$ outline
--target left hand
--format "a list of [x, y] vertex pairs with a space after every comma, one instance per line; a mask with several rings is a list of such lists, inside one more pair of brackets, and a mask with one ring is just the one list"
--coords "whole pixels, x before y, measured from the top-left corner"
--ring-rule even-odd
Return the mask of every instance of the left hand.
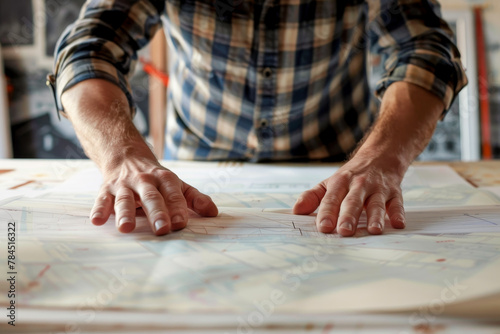
[[383, 157], [370, 158], [360, 152], [334, 174], [300, 196], [293, 209], [294, 214], [310, 214], [319, 207], [316, 222], [318, 231], [325, 233], [332, 233], [336, 229], [339, 234], [346, 237], [355, 235], [360, 216], [365, 207], [367, 218], [367, 229], [370, 234], [382, 234], [384, 227], [385, 214], [388, 214], [391, 225], [395, 228], [401, 229], [405, 227], [405, 217], [402, 194], [400, 185], [404, 175], [399, 168], [394, 168], [394, 164]]
[[406, 171], [412, 162], [423, 150], [429, 141], [439, 118], [443, 115], [444, 103], [431, 92], [413, 84], [404, 82], [397, 82], [388, 87], [383, 98], [379, 117], [372, 130], [360, 144], [354, 157], [329, 178], [302, 194], [292, 210], [296, 214], [310, 214], [319, 207], [316, 222], [318, 230], [325, 233], [331, 233], [336, 229], [341, 236], [353, 236], [356, 231], [361, 213], [366, 208], [368, 232], [372, 234], [382, 234], [386, 212], [389, 217], [392, 227], [401, 229], [405, 227], [405, 218], [402, 194], [400, 186]]

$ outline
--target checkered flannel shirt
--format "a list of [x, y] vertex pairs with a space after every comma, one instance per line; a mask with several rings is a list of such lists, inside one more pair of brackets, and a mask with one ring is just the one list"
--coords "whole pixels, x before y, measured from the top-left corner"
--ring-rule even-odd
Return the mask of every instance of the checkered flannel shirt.
[[[237, 159], [255, 161], [305, 159], [342, 160], [351, 152], [373, 122], [376, 114], [370, 102], [372, 96], [382, 97], [388, 86], [395, 82], [404, 81], [420, 86], [437, 95], [448, 109], [454, 98], [467, 81], [449, 26], [441, 17], [440, 4], [435, 0], [135, 0], [89, 0], [83, 7], [78, 20], [65, 31], [58, 43], [55, 63], [56, 99], [60, 107], [60, 94], [74, 85], [89, 78], [102, 78], [117, 84], [126, 94], [133, 112], [134, 105], [128, 80], [134, 71], [138, 50], [145, 46], [161, 26], [165, 28], [169, 46], [169, 74], [166, 144], [167, 158], [207, 160]], [[371, 54], [381, 54], [385, 60], [385, 73], [372, 94], [368, 82], [368, 61]]]

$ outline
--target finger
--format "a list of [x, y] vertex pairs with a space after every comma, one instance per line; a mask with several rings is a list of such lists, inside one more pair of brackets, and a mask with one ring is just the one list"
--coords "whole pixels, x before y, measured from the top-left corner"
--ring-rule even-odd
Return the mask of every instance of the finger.
[[188, 218], [188, 210], [186, 200], [178, 184], [175, 185], [168, 181], [162, 183], [159, 188], [161, 194], [167, 207], [170, 218], [172, 230], [179, 230], [185, 228], [187, 224]]
[[403, 229], [406, 225], [405, 214], [402, 195], [400, 193], [388, 201], [386, 205], [387, 213], [389, 217], [392, 227], [399, 229]]
[[218, 215], [218, 211], [217, 207], [210, 197], [200, 192], [195, 188], [183, 182], [183, 193], [187, 203], [188, 207], [197, 213], [202, 216], [209, 217], [214, 217]]
[[115, 198], [114, 207], [116, 218], [116, 224], [119, 231], [123, 233], [127, 233], [133, 231], [135, 227], [135, 210], [136, 212], [135, 200], [133, 191], [129, 188], [125, 187], [120, 187], [117, 192]]
[[141, 183], [136, 190], [141, 201], [142, 207], [146, 215], [154, 233], [159, 236], [170, 233], [171, 228], [171, 223], [169, 213], [162, 195], [158, 189], [151, 183]]
[[102, 225], [107, 222], [113, 210], [113, 196], [106, 189], [102, 189], [96, 199], [90, 214], [92, 224], [97, 225]]
[[385, 198], [382, 193], [377, 193], [370, 196], [365, 202], [367, 218], [367, 229], [370, 234], [380, 234], [383, 232], [384, 222], [385, 212], [386, 214]]
[[323, 181], [313, 188], [302, 193], [299, 197], [293, 208], [293, 214], [305, 215], [309, 214], [313, 212], [317, 209], [321, 202], [327, 190]]
[[364, 207], [365, 197], [365, 192], [363, 187], [357, 187], [349, 191], [349, 192], [342, 202], [340, 209], [337, 228], [338, 233], [343, 236], [350, 236], [354, 235], [358, 224], [359, 218], [362, 212]]
[[338, 182], [334, 183], [327, 184], [327, 190], [320, 203], [316, 220], [317, 229], [321, 232], [326, 233], [331, 233], [334, 231], [337, 224], [338, 217], [341, 204], [348, 191], [348, 188], [346, 184], [342, 182]]

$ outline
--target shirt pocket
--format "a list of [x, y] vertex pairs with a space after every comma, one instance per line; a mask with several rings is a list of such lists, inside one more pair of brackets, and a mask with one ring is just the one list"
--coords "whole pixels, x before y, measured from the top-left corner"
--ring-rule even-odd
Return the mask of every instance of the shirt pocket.
[[[216, 2], [225, 0], [186, 0], [179, 2], [178, 22], [183, 39], [186, 44], [186, 63], [197, 76], [205, 78], [211, 78], [215, 76], [225, 76], [227, 63], [231, 62], [232, 67], [249, 67], [253, 35], [253, 16], [249, 10], [244, 8], [232, 8], [226, 7], [222, 8]], [[240, 2], [243, 4], [248, 2]]]

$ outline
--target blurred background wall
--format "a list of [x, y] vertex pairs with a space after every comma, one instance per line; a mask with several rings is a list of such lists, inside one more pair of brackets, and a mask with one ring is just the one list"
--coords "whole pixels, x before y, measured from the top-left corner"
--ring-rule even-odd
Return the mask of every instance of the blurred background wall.
[[[0, 110], [0, 115], [7, 112], [10, 117], [10, 128], [12, 136], [13, 154], [15, 158], [78, 158], [85, 157], [70, 123], [65, 119], [58, 120], [51, 92], [45, 85], [45, 77], [52, 69], [54, 48], [57, 40], [65, 27], [76, 19], [84, 0], [17, 0], [15, 1], [0, 1], [0, 36], [8, 96], [8, 110]], [[489, 89], [490, 95], [492, 143], [495, 157], [500, 159], [500, 1], [496, 0], [483, 1], [465, 0], [441, 0], [443, 10], [470, 10], [475, 5], [485, 6], [484, 21], [490, 84]], [[457, 123], [460, 117], [457, 110], [452, 110], [439, 127], [433, 140], [422, 156], [421, 160], [460, 160], [460, 150], [457, 145]], [[143, 135], [149, 135], [149, 79], [140, 64], [132, 81], [133, 93], [138, 106], [138, 113], [134, 121]], [[149, 59], [149, 50], [145, 49], [140, 53]]]
[[[84, 0], [17, 0], [15, 1], [0, 1], [0, 38], [7, 86], [13, 153], [15, 158], [81, 158], [85, 157], [69, 121], [63, 118], [59, 121], [57, 115], [52, 94], [46, 85], [46, 75], [52, 71], [54, 48], [59, 37], [65, 28], [77, 18]], [[136, 125], [144, 135], [148, 135], [148, 78], [139, 65], [131, 84], [138, 107], [138, 113], [135, 119]]]
[[484, 33], [486, 41], [487, 58], [489, 89], [490, 112], [491, 122], [491, 139], [494, 156], [496, 158], [500, 158], [500, 1], [496, 0], [440, 0], [443, 10], [470, 10], [472, 6], [479, 5], [483, 7], [483, 13]]

